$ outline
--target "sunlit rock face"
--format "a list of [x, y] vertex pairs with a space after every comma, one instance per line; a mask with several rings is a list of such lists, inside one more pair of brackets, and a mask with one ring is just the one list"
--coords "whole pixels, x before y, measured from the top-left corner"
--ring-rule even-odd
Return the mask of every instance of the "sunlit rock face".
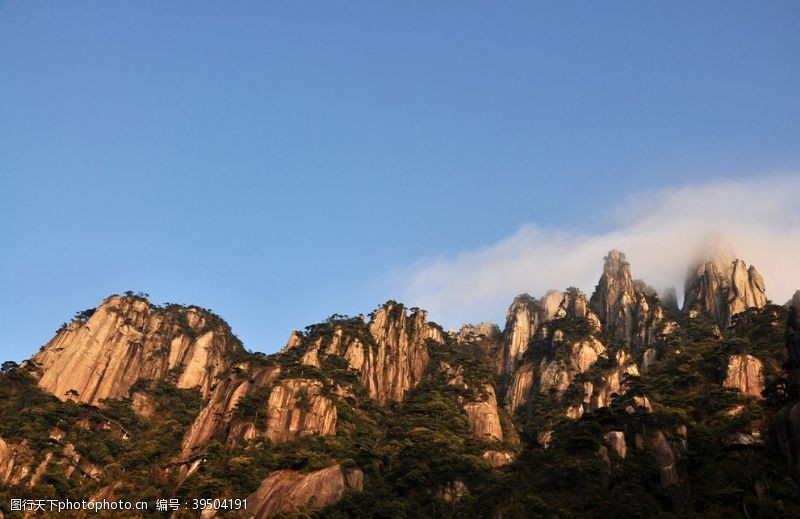
[[506, 400], [508, 409], [512, 414], [525, 404], [528, 400], [534, 385], [534, 381], [535, 373], [533, 363], [524, 363], [516, 371], [513, 376], [507, 392]]
[[[512, 377], [506, 396], [506, 404], [509, 412], [514, 413], [529, 400], [533, 391], [546, 395], [551, 394], [555, 399], [559, 400], [578, 374], [586, 372], [599, 359], [607, 355], [605, 346], [596, 337], [592, 336], [570, 341], [565, 341], [559, 329], [553, 333], [553, 348], [560, 352], [555, 356], [542, 358], [536, 366], [530, 362], [523, 363]], [[569, 413], [571, 417], [580, 417], [589, 404], [587, 399], [587, 406], [571, 409]], [[588, 388], [588, 394], [592, 395], [592, 389]]]
[[723, 386], [725, 387], [739, 389], [746, 396], [761, 397], [761, 393], [764, 389], [765, 385], [763, 373], [763, 365], [760, 360], [750, 355], [744, 354], [732, 355], [728, 360], [726, 376]]
[[565, 295], [558, 291], [552, 290], [539, 300], [525, 294], [516, 297], [509, 308], [507, 313], [505, 326], [502, 336], [502, 344], [501, 353], [495, 361], [496, 367], [499, 374], [512, 374], [528, 349], [533, 338], [542, 323], [557, 317]]
[[499, 342], [501, 339], [501, 332], [499, 328], [496, 324], [487, 322], [482, 322], [477, 325], [466, 324], [459, 330], [457, 338], [459, 342], [463, 343], [478, 340], [482, 338], [492, 342]]
[[622, 252], [612, 249], [605, 258], [603, 273], [591, 298], [591, 306], [597, 311], [604, 329], [636, 351], [656, 341], [665, 318], [663, 307], [656, 297], [654, 291], [639, 281], [634, 281], [631, 275], [630, 266]]
[[590, 324], [594, 332], [600, 332], [602, 328], [600, 320], [596, 314], [591, 310], [587, 301], [585, 294], [577, 288], [571, 287], [566, 290], [555, 314], [555, 318], [586, 319]]
[[370, 398], [380, 403], [402, 400], [405, 393], [421, 381], [429, 364], [428, 342], [444, 343], [444, 335], [440, 327], [427, 321], [425, 311], [413, 308], [410, 314], [403, 305], [390, 301], [377, 309], [366, 324], [361, 321], [357, 332], [336, 326], [332, 335], [326, 335], [312, 339], [293, 334], [283, 351], [287, 351], [293, 348], [304, 348], [300, 363], [319, 368], [325, 356], [338, 356], [345, 360], [349, 369], [358, 373], [360, 381], [367, 390]]
[[363, 487], [363, 474], [360, 470], [344, 468], [340, 465], [334, 465], [321, 470], [306, 473], [289, 470], [282, 470], [271, 473], [247, 499], [247, 511], [256, 519], [262, 519], [274, 517], [280, 514], [298, 514], [324, 508], [339, 501], [347, 490], [361, 491]]
[[33, 453], [27, 448], [9, 443], [0, 437], [0, 484], [16, 485], [23, 481], [31, 472], [31, 464], [33, 461]]
[[[322, 394], [322, 384], [319, 380], [301, 379], [286, 379], [275, 382], [281, 372], [279, 367], [265, 367], [258, 369], [247, 378], [239, 379], [230, 378], [219, 385], [209, 401], [199, 414], [187, 432], [183, 441], [182, 456], [186, 458], [215, 435], [227, 433], [226, 444], [231, 447], [237, 447], [250, 440], [266, 437], [274, 443], [288, 442], [304, 436], [315, 435], [325, 436], [336, 434], [337, 412], [333, 401]], [[255, 418], [250, 416], [237, 418], [236, 413], [237, 406], [246, 395], [259, 395], [264, 388], [269, 394], [256, 402], [255, 417], [260, 413], [266, 419], [265, 424], [259, 427]]]
[[337, 411], [332, 401], [321, 394], [323, 384], [317, 380], [301, 379], [282, 380], [271, 392], [267, 404], [267, 423], [265, 436], [275, 443], [279, 443], [292, 440], [306, 435], [318, 435], [323, 436], [335, 434], [336, 429]]
[[557, 345], [565, 350], [565, 355], [563, 359], [543, 359], [540, 364], [539, 392], [543, 394], [554, 392], [558, 399], [568, 387], [576, 375], [586, 371], [602, 356], [606, 356], [606, 350], [603, 344], [595, 337], [590, 337], [565, 344]]
[[[182, 447], [183, 457], [191, 454], [193, 450], [206, 442], [216, 434], [226, 431], [233, 420], [236, 407], [242, 398], [252, 394], [258, 390], [270, 386], [280, 376], [280, 368], [276, 366], [264, 367], [252, 369], [245, 364], [234, 368], [237, 372], [240, 371], [248, 376], [241, 378], [231, 375], [221, 380], [212, 393], [207, 403], [201, 410], [184, 436]], [[247, 435], [253, 436], [255, 432], [239, 427], [234, 429], [227, 439], [229, 445], [236, 445], [245, 440]], [[266, 413], [266, 402], [264, 402], [265, 409]]]
[[603, 375], [601, 381], [589, 401], [590, 403], [589, 408], [592, 410], [610, 406], [614, 395], [618, 395], [624, 392], [625, 386], [624, 381], [626, 375], [638, 376], [640, 373], [632, 357], [623, 350], [619, 350], [615, 355], [616, 366], [613, 370]]
[[527, 350], [530, 342], [539, 325], [542, 321], [542, 308], [534, 298], [524, 294], [515, 298], [507, 313], [506, 326], [503, 335], [503, 354], [499, 368], [501, 373], [513, 373], [519, 361]]
[[321, 346], [327, 355], [341, 355], [348, 363], [349, 368], [358, 372], [361, 382], [368, 390], [370, 397], [380, 403], [402, 400], [406, 392], [417, 385], [422, 379], [429, 363], [428, 342], [441, 343], [445, 340], [440, 328], [427, 321], [425, 311], [416, 309], [409, 314], [403, 305], [393, 302], [388, 302], [373, 313], [366, 327], [375, 347], [357, 337], [352, 337], [337, 331], [331, 343]]
[[470, 429], [474, 438], [481, 441], [503, 441], [503, 433], [497, 406], [497, 402], [494, 389], [491, 385], [485, 384], [480, 400], [463, 405], [469, 420]]
[[710, 316], [723, 330], [730, 326], [732, 316], [752, 307], [761, 308], [765, 306], [767, 301], [764, 280], [753, 265], [748, 268], [742, 259], [716, 258], [699, 265], [688, 274], [685, 289], [684, 311], [692, 317], [700, 313]]
[[502, 333], [496, 324], [487, 322], [483, 322], [478, 325], [467, 324], [463, 326], [456, 335], [457, 342], [461, 344], [476, 343], [479, 345], [487, 362], [499, 372], [502, 368], [504, 360], [503, 351]]
[[231, 358], [243, 348], [222, 320], [206, 311], [195, 307], [169, 306], [165, 308], [152, 307], [144, 298], [113, 296], [104, 301], [85, 323], [77, 319], [64, 328], [31, 360], [42, 368], [38, 384], [62, 400], [71, 399], [91, 404], [99, 404], [103, 399], [128, 397], [131, 387], [140, 379], [155, 381], [172, 377], [179, 388], [198, 388], [203, 396], [207, 396], [218, 375], [228, 369]]

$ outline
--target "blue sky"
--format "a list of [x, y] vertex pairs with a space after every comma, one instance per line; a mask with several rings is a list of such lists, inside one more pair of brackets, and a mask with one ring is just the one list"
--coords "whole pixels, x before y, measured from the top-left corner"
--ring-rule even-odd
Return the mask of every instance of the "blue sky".
[[[528, 224], [579, 233], [608, 233], [615, 208], [641, 193], [695, 184], [758, 179], [760, 175], [800, 171], [800, 5], [796, 2], [619, 2], [591, 5], [586, 2], [44, 2], [0, 1], [0, 224], [4, 246], [0, 262], [0, 357], [19, 360], [33, 353], [75, 311], [94, 306], [108, 294], [129, 290], [149, 292], [154, 300], [198, 304], [222, 314], [250, 349], [271, 352], [282, 346], [290, 331], [337, 313], [366, 313], [386, 299], [403, 296], [416, 266], [492, 245]], [[503, 316], [501, 307], [486, 318]]]

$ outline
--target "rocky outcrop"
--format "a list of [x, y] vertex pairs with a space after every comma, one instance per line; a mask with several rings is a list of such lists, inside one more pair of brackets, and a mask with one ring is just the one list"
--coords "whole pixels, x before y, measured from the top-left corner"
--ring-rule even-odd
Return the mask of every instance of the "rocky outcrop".
[[512, 374], [528, 348], [533, 337], [541, 324], [555, 317], [564, 297], [560, 291], [550, 290], [540, 301], [527, 294], [523, 294], [515, 298], [508, 310], [505, 327], [502, 336], [502, 349], [501, 354], [496, 360], [497, 371], [501, 374]]
[[547, 394], [553, 391], [558, 399], [569, 386], [575, 376], [588, 370], [601, 356], [605, 356], [606, 350], [604, 346], [597, 338], [591, 336], [571, 343], [556, 346], [567, 350], [562, 358], [556, 358], [551, 360], [543, 359], [540, 364], [539, 393]]
[[336, 429], [337, 411], [332, 401], [321, 394], [323, 386], [320, 381], [307, 379], [287, 379], [279, 382], [271, 391], [267, 405], [267, 422], [265, 436], [275, 443], [286, 442], [306, 435], [318, 435], [323, 436], [335, 434]]
[[594, 332], [600, 332], [602, 328], [600, 320], [596, 314], [591, 310], [583, 292], [576, 288], [570, 287], [565, 292], [555, 314], [555, 318], [586, 319], [589, 323]]
[[429, 363], [428, 342], [444, 343], [444, 335], [439, 327], [427, 321], [425, 311], [416, 309], [409, 315], [403, 305], [393, 302], [388, 302], [373, 313], [365, 329], [369, 335], [368, 340], [345, 332], [340, 328], [334, 333], [332, 339], [322, 339], [315, 347], [329, 355], [338, 355], [346, 360], [350, 369], [358, 372], [360, 380], [367, 389], [371, 398], [379, 403], [402, 400], [405, 392], [414, 387], [421, 381]]
[[297, 471], [283, 470], [271, 473], [247, 499], [247, 511], [256, 519], [270, 518], [282, 513], [293, 514], [321, 509], [339, 501], [346, 491], [361, 491], [363, 487], [363, 475], [360, 470], [343, 468], [340, 464], [329, 467], [315, 472], [303, 473]]
[[624, 381], [626, 375], [639, 376], [639, 371], [631, 356], [623, 350], [618, 350], [615, 356], [616, 366], [613, 370], [603, 375], [600, 383], [596, 389], [592, 385], [593, 393], [589, 399], [590, 404], [589, 407], [592, 410], [610, 406], [614, 396], [624, 392]]
[[766, 305], [765, 282], [754, 266], [747, 267], [741, 259], [715, 258], [701, 264], [691, 271], [687, 278], [685, 289], [684, 311], [693, 317], [701, 313], [710, 317], [724, 330], [730, 326], [732, 316], [752, 307], [761, 308]]
[[[193, 422], [184, 437], [182, 447], [183, 456], [189, 456], [195, 449], [217, 434], [227, 430], [234, 418], [234, 412], [241, 399], [271, 385], [279, 376], [281, 369], [277, 366], [255, 368], [252, 373], [247, 365], [234, 366], [234, 371], [245, 376], [239, 377], [232, 374], [219, 382], [208, 401]], [[235, 445], [244, 440], [246, 436], [255, 434], [253, 429], [237, 427], [228, 438], [228, 444]], [[264, 405], [266, 413], [266, 400]]]
[[536, 300], [526, 293], [515, 298], [507, 313], [506, 324], [503, 336], [503, 352], [499, 367], [499, 373], [513, 373], [519, 361], [527, 350], [533, 336], [542, 320], [542, 309]]
[[739, 389], [743, 395], [748, 396], [761, 397], [761, 393], [765, 386], [763, 372], [763, 366], [760, 360], [748, 354], [740, 354], [729, 357], [725, 381], [723, 383], [724, 387]]
[[[603, 344], [594, 336], [589, 336], [585, 338], [571, 341], [565, 340], [564, 335], [560, 330], [555, 330], [552, 335], [552, 354], [541, 359], [537, 367], [531, 362], [523, 363], [512, 377], [506, 396], [506, 404], [508, 409], [512, 414], [528, 401], [532, 392], [536, 387], [540, 394], [552, 394], [558, 401], [569, 387], [576, 375], [585, 372], [601, 357], [606, 356], [606, 350]], [[586, 408], [576, 408], [569, 411], [571, 417], [580, 417]], [[588, 387], [588, 394], [591, 395], [592, 389]]]
[[535, 377], [533, 364], [524, 362], [514, 374], [508, 389], [506, 399], [506, 404], [510, 413], [514, 413], [527, 402], [534, 385]]
[[26, 478], [31, 472], [31, 464], [33, 461], [33, 454], [29, 449], [24, 446], [15, 445], [8, 443], [2, 438], [0, 438], [0, 483], [10, 485], [14, 485], [18, 484]]
[[502, 333], [496, 324], [487, 322], [482, 322], [478, 325], [466, 324], [459, 331], [457, 337], [458, 342], [462, 343], [476, 341], [483, 339], [492, 342], [500, 342]]
[[514, 460], [515, 456], [513, 452], [505, 451], [490, 450], [484, 452], [482, 456], [493, 468], [497, 468], [505, 466], [511, 464]]
[[497, 407], [497, 403], [494, 389], [491, 385], [486, 384], [483, 391], [482, 400], [468, 403], [463, 406], [468, 416], [470, 428], [473, 437], [480, 441], [490, 442], [491, 441], [503, 441], [503, 432]]
[[172, 377], [179, 388], [198, 388], [203, 396], [207, 396], [217, 376], [227, 370], [231, 356], [243, 348], [221, 319], [200, 308], [173, 305], [163, 308], [153, 307], [143, 298], [112, 296], [104, 301], [86, 321], [76, 320], [65, 327], [37, 354], [31, 360], [42, 369], [38, 384], [62, 400], [70, 398], [90, 404], [99, 404], [103, 399], [128, 397], [131, 387], [140, 379], [155, 381]]
[[625, 259], [625, 255], [617, 250], [611, 250], [605, 258], [603, 273], [591, 298], [591, 305], [598, 313], [604, 329], [636, 351], [647, 345], [651, 344], [658, 338], [664, 315], [663, 307], [655, 296], [655, 292], [642, 282], [633, 280], [629, 264]]

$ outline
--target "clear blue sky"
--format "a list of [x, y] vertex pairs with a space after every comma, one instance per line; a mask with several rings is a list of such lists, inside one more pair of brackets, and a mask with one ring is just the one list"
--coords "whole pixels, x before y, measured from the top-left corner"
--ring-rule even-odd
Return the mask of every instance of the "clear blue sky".
[[633, 191], [799, 167], [800, 158], [800, 2], [639, 2], [55, 2], [0, 1], [0, 309], [0, 357], [19, 360], [32, 354], [75, 311], [94, 306], [108, 294], [129, 290], [150, 292], [154, 301], [192, 303], [211, 308], [225, 317], [250, 349], [271, 352], [282, 346], [290, 331], [336, 313], [365, 313], [392, 296], [390, 274], [423, 258], [449, 254], [495, 241], [527, 222], [592, 231], [606, 227], [609, 208]]

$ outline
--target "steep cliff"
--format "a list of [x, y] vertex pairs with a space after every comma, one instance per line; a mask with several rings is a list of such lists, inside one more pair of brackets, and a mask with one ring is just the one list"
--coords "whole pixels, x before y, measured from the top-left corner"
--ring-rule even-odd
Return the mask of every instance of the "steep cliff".
[[31, 473], [31, 464], [33, 461], [33, 454], [28, 447], [8, 443], [2, 438], [0, 438], [0, 484], [14, 485], [23, 481]]
[[429, 362], [427, 341], [431, 340], [440, 343], [444, 340], [441, 330], [426, 321], [426, 312], [419, 310], [407, 315], [404, 306], [388, 302], [374, 313], [368, 325], [368, 329], [378, 347], [374, 357], [369, 357], [362, 368], [363, 378], [370, 381], [370, 395], [381, 403], [392, 400], [401, 400], [407, 390], [415, 386], [421, 381]]
[[684, 311], [693, 316], [702, 313], [710, 317], [724, 330], [730, 326], [732, 316], [750, 307], [761, 308], [766, 305], [765, 282], [754, 266], [747, 267], [744, 261], [738, 259], [732, 260], [728, 258], [714, 258], [702, 263], [690, 271], [686, 281], [685, 290]]
[[523, 294], [516, 297], [507, 311], [506, 323], [502, 336], [502, 353], [496, 361], [498, 373], [512, 374], [527, 350], [534, 335], [542, 323], [555, 317], [563, 300], [563, 294], [558, 291], [549, 291], [540, 301], [527, 294]]
[[265, 519], [284, 513], [288, 514], [312, 511], [323, 508], [340, 500], [346, 491], [361, 491], [363, 487], [363, 473], [357, 469], [347, 469], [338, 464], [324, 469], [309, 473], [287, 470], [278, 471], [269, 475], [247, 499], [247, 511], [256, 519]]
[[[201, 410], [184, 436], [182, 447], [182, 456], [186, 457], [190, 455], [196, 447], [201, 445], [217, 434], [225, 432], [234, 419], [234, 415], [238, 404], [244, 397], [256, 394], [260, 389], [269, 387], [280, 376], [280, 367], [276, 366], [263, 367], [252, 369], [246, 365], [235, 367], [235, 373], [230, 375], [221, 381], [214, 390], [209, 400]], [[245, 440], [247, 435], [253, 434], [248, 427], [240, 427], [228, 437], [227, 442], [233, 446]], [[264, 406], [263, 412], [266, 413], [266, 400], [260, 404]]]
[[289, 379], [281, 381], [271, 392], [267, 404], [267, 412], [266, 437], [277, 443], [288, 441], [306, 435], [319, 435], [323, 436], [335, 434], [336, 428], [337, 411], [332, 401], [321, 394], [323, 385], [320, 381], [305, 379]]
[[522, 406], [527, 402], [534, 386], [536, 373], [532, 362], [525, 362], [514, 373], [506, 395], [506, 403], [508, 411], [513, 414]]
[[494, 388], [488, 384], [484, 386], [483, 393], [479, 401], [471, 402], [463, 405], [468, 417], [471, 431], [475, 439], [482, 441], [503, 441], [503, 432], [498, 411], [496, 398]]
[[760, 398], [765, 386], [763, 372], [763, 365], [760, 360], [750, 355], [744, 354], [740, 354], [731, 356], [728, 361], [726, 376], [723, 386], [725, 387], [738, 389], [746, 396], [752, 396]]
[[585, 339], [556, 344], [556, 357], [551, 359], [543, 359], [540, 364], [539, 392], [543, 394], [553, 393], [557, 399], [564, 393], [576, 375], [586, 371], [602, 356], [606, 356], [606, 350], [603, 344], [595, 337], [589, 337]]
[[173, 305], [163, 308], [151, 306], [145, 299], [131, 296], [112, 296], [104, 301], [87, 320], [77, 319], [59, 331], [53, 339], [31, 359], [42, 369], [38, 384], [61, 399], [72, 399], [91, 404], [99, 404], [103, 399], [127, 397], [132, 386], [140, 379], [156, 381], [172, 377], [179, 388], [198, 388], [203, 396], [207, 396], [217, 376], [229, 367], [231, 358], [242, 351], [242, 346], [223, 321], [209, 312], [196, 307], [184, 307]]
[[601, 322], [597, 315], [591, 310], [587, 302], [585, 294], [577, 288], [569, 287], [564, 293], [553, 318], [585, 319], [591, 324], [591, 329], [595, 332], [601, 332]]
[[633, 280], [629, 265], [623, 253], [612, 249], [605, 258], [603, 273], [591, 298], [591, 305], [598, 313], [604, 329], [636, 351], [647, 345], [651, 344], [657, 339], [660, 326], [664, 319], [664, 309], [652, 290], [643, 283]]
[[312, 342], [303, 359], [308, 359], [311, 351], [317, 350], [311, 358], [316, 358], [321, 354], [339, 356], [347, 362], [348, 368], [358, 373], [360, 381], [368, 391], [370, 398], [380, 403], [402, 400], [405, 393], [421, 381], [429, 363], [428, 342], [443, 343], [444, 335], [439, 327], [427, 321], [425, 312], [416, 308], [409, 314], [403, 305], [393, 302], [389, 302], [375, 310], [366, 326], [349, 321], [347, 330], [339, 326], [331, 333], [305, 339]]

